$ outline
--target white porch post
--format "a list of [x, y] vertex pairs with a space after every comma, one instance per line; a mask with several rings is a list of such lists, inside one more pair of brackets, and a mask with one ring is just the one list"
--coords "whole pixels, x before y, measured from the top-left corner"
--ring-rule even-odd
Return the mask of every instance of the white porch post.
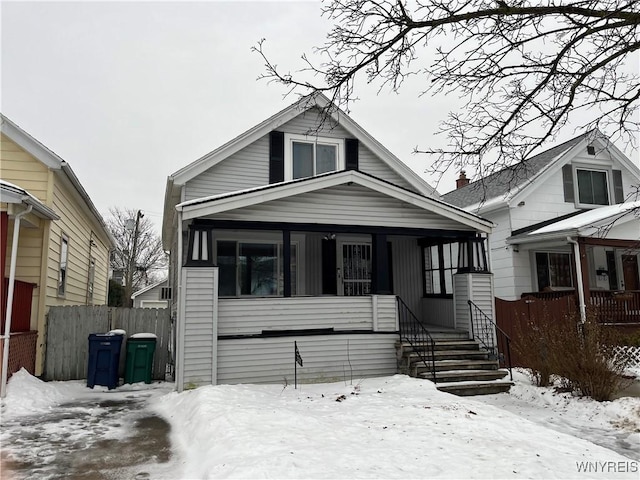
[[[4, 342], [3, 347], [2, 370], [0, 388], [0, 398], [6, 398], [6, 386], [8, 374], [9, 342], [10, 338], [11, 322], [13, 302], [13, 297], [15, 281], [15, 274], [17, 259], [17, 253], [21, 218], [31, 212], [33, 205], [29, 205], [25, 210], [15, 215], [14, 220], [14, 227], [12, 241], [11, 257], [9, 281], [7, 299], [7, 305], [5, 317]], [[0, 252], [3, 256], [5, 252]]]
[[574, 258], [576, 270], [577, 284], [577, 288], [580, 314], [581, 322], [585, 324], [586, 318], [586, 307], [584, 291], [584, 287], [582, 269], [582, 264], [579, 245], [577, 241], [571, 237], [567, 237], [567, 241], [573, 245]]

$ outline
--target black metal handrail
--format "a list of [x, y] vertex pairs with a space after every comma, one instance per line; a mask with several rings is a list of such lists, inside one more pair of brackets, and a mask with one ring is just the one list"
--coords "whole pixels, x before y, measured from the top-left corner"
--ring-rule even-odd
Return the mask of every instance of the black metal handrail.
[[[468, 300], [468, 304], [470, 308], [470, 322], [472, 337], [476, 340], [489, 352], [490, 358], [498, 360], [501, 366], [505, 366], [509, 369], [510, 379], [513, 380], [511, 355], [510, 348], [510, 337], [484, 312], [472, 301]], [[506, 349], [507, 363], [505, 363], [504, 353]]]
[[[399, 296], [396, 295], [399, 320], [400, 332], [400, 341], [407, 341], [424, 364], [431, 367], [431, 380], [436, 384], [435, 357], [435, 342], [433, 338], [422, 322], [416, 316]], [[424, 353], [424, 346], [427, 345], [431, 355], [429, 360]]]

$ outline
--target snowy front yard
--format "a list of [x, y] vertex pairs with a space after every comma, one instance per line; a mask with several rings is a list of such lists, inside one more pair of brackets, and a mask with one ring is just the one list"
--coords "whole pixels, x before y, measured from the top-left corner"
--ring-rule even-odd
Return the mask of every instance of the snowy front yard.
[[[638, 478], [640, 439], [640, 399], [628, 398], [602, 403], [555, 394], [550, 390], [531, 387], [524, 376], [518, 376], [512, 394], [461, 398], [440, 392], [429, 382], [398, 375], [390, 377], [354, 381], [353, 385], [342, 383], [290, 386], [276, 385], [226, 385], [201, 388], [179, 394], [159, 392], [148, 399], [149, 409], [170, 421], [173, 461], [163, 471], [157, 470], [153, 478], [561, 478]], [[40, 385], [52, 402], [35, 401], [32, 389], [37, 380], [19, 373], [10, 382], [8, 400], [3, 408], [3, 423], [27, 412], [44, 417], [60, 403], [72, 401], [81, 387], [81, 382], [54, 382]], [[132, 394], [118, 390], [95, 392], [103, 397]], [[16, 455], [11, 445], [3, 442], [4, 456]], [[623, 455], [595, 443], [616, 448]], [[3, 438], [7, 435], [3, 424]]]

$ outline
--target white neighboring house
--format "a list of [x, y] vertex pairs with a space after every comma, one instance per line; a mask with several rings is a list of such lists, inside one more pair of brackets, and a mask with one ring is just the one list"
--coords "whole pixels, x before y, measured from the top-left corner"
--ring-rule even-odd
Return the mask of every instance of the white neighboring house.
[[492, 227], [491, 222], [439, 200], [437, 192], [342, 111], [329, 109], [329, 117], [323, 116], [331, 102], [322, 95], [306, 97], [171, 175], [167, 180], [163, 226], [163, 245], [171, 252], [170, 283], [173, 287], [172, 316], [177, 319], [176, 383], [179, 390], [205, 384], [253, 382], [281, 382], [294, 377], [293, 346], [296, 341], [305, 363], [298, 373], [304, 381], [331, 381], [346, 378], [394, 374], [397, 370], [395, 346], [401, 326], [415, 321], [463, 330], [469, 336], [471, 312], [467, 300], [473, 300], [490, 317], [493, 309], [492, 276], [485, 265], [484, 242]]
[[167, 279], [163, 280], [155, 283], [133, 293], [131, 297], [134, 308], [167, 308], [171, 299], [172, 288], [168, 286]]
[[533, 293], [540, 297], [552, 297], [563, 291], [576, 292], [581, 310], [590, 305], [611, 307], [606, 321], [625, 323], [640, 322], [640, 222], [638, 216], [640, 205], [636, 190], [640, 184], [640, 168], [598, 131], [594, 129], [528, 159], [514, 167], [509, 167], [470, 184], [463, 174], [458, 181], [458, 188], [442, 196], [443, 200], [489, 219], [496, 225], [490, 240], [492, 270], [495, 275], [495, 296], [508, 300], [518, 299], [524, 294]]

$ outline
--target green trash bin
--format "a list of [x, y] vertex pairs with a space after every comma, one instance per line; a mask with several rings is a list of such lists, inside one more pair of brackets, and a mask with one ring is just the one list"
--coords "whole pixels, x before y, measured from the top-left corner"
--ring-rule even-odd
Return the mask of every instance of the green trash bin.
[[130, 384], [140, 382], [144, 382], [149, 385], [152, 381], [153, 363], [154, 354], [156, 347], [157, 339], [156, 335], [149, 333], [139, 333], [133, 335], [127, 339], [126, 350], [126, 358], [124, 382]]

